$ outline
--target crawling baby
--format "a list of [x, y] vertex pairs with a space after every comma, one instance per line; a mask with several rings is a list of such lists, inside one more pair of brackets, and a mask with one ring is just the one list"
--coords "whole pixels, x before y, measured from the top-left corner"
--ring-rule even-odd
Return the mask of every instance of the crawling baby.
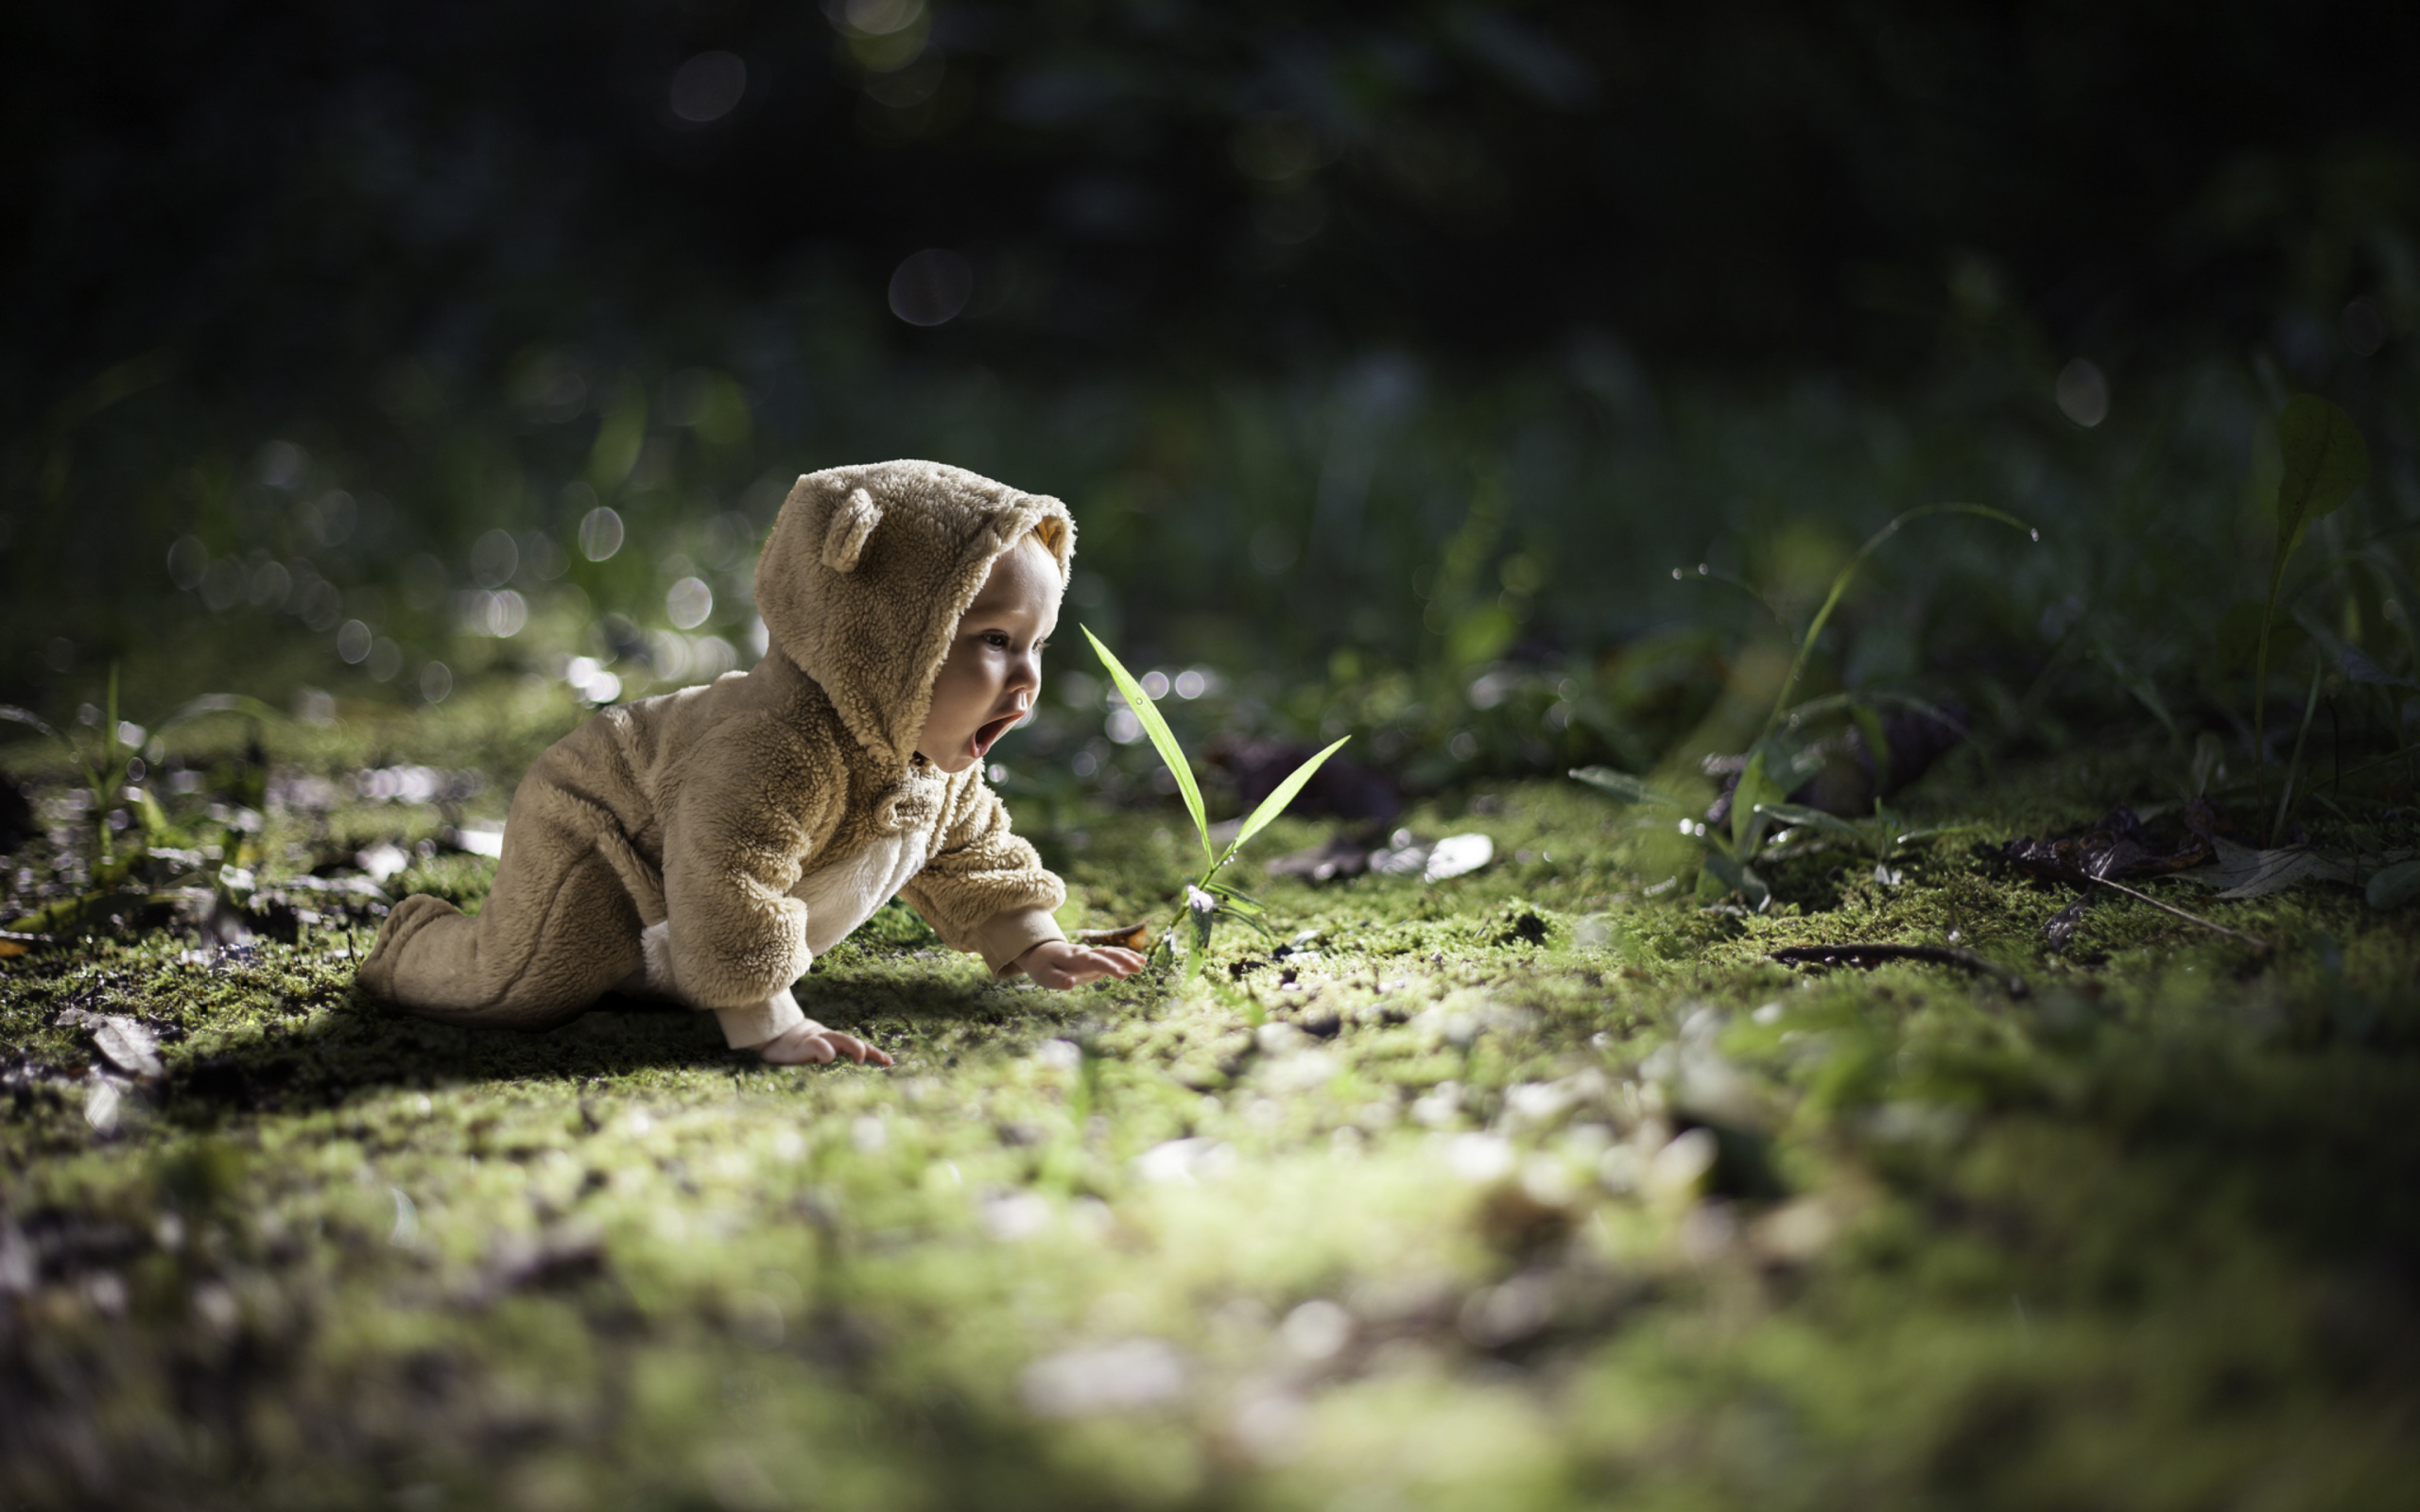
[[789, 989], [809, 964], [898, 894], [953, 947], [979, 954], [993, 971], [1059, 989], [1139, 970], [1135, 952], [1071, 945], [1051, 917], [1065, 894], [981, 779], [985, 753], [1032, 709], [1073, 552], [1074, 524], [1064, 506], [939, 463], [905, 461], [828, 470], [799, 478], [771, 527], [754, 579], [770, 651], [751, 672], [603, 712], [541, 755], [513, 797], [492, 892], [475, 918], [425, 894], [405, 898], [389, 916], [358, 977], [365, 990], [440, 1022], [540, 1029], [570, 1021], [607, 990], [663, 997], [716, 1014], [729, 1043], [781, 1064], [891, 1058], [856, 1037], [806, 1020]]

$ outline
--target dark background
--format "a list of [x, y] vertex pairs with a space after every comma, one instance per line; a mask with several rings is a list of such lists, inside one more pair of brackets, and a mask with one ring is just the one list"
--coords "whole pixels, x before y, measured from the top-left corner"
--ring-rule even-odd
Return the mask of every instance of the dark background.
[[[2410, 59], [2420, 55], [2420, 18], [2396, 7], [2343, 5], [1762, 5], [1277, 6], [936, 4], [929, 45], [944, 61], [929, 102], [894, 110], [870, 99], [844, 36], [807, 4], [14, 7], [6, 33], [9, 422], [19, 429], [112, 361], [166, 344], [195, 382], [268, 407], [320, 402], [406, 352], [478, 371], [533, 338], [668, 344], [831, 282], [875, 299], [898, 260], [927, 245], [980, 248], [1016, 287], [993, 318], [892, 342], [1051, 373], [1114, 364], [1270, 369], [1397, 342], [1472, 361], [1518, 360], [1588, 323], [1614, 328], [1652, 361], [1720, 369], [1812, 361], [1902, 365], [1926, 355], [1946, 258], [1979, 253], [2063, 344], [2268, 336], [2283, 294], [2336, 295], [2378, 273], [2365, 232], [2413, 215]], [[716, 49], [747, 65], [738, 108], [704, 126], [673, 115], [666, 88], [683, 60]], [[1319, 197], [1318, 233], [1280, 250], [1253, 232], [1254, 206], [1296, 185]], [[1250, 125], [1275, 116], [1316, 139], [1251, 156]]]
[[[1781, 604], [1890, 510], [1951, 493], [2092, 522], [2161, 425], [2196, 447], [2172, 485], [2239, 490], [2259, 408], [2297, 387], [2332, 392], [2375, 428], [2380, 509], [2409, 511], [2409, 417], [2394, 387], [2420, 313], [2420, 165], [2412, 137], [2420, 14], [2373, 4], [1346, 5], [727, 4], [14, 7], [0, 29], [7, 241], [0, 257], [0, 432], [7, 449], [0, 696], [52, 707], [89, 696], [108, 658], [174, 681], [323, 682], [343, 697], [386, 698], [430, 657], [556, 673], [565, 649], [633, 657], [662, 585], [637, 564], [674, 558], [721, 586], [717, 624], [742, 641], [744, 564], [714, 576], [696, 532], [717, 517], [762, 523], [796, 470], [880, 455], [930, 454], [1068, 496], [1085, 528], [1091, 622], [1125, 630], [1140, 654], [1265, 662], [1306, 678], [1358, 666], [1588, 658], [1676, 623], [1737, 624], [1668, 584], [1667, 566], [1710, 556]], [[599, 498], [630, 519], [635, 550], [569, 577], [614, 626], [465, 651], [451, 622], [485, 530], [571, 534]], [[302, 563], [345, 589], [347, 612], [407, 649], [404, 672], [372, 685], [302, 640], [294, 601], [204, 612], [160, 565], [184, 535], [219, 558]], [[1925, 607], [1910, 676], [1978, 665], [1976, 646], [2074, 595], [2050, 569], [1962, 631]], [[954, 319], [919, 327], [894, 314], [893, 273], [930, 248], [972, 279]], [[2053, 377], [2082, 356], [2119, 397], [2090, 436], [2051, 406]], [[296, 508], [331, 488], [364, 501], [349, 540], [299, 540]], [[656, 446], [620, 476], [596, 458], [615, 407]], [[1512, 627], [1453, 636], [1499, 571]], [[2209, 548], [2257, 580], [2221, 522]], [[741, 419], [700, 420], [728, 391]]]

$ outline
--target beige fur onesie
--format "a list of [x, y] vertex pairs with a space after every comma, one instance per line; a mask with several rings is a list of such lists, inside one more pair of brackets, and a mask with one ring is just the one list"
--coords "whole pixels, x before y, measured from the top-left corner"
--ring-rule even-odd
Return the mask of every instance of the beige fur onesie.
[[936, 678], [960, 618], [997, 558], [1031, 532], [1054, 552], [1064, 583], [1075, 534], [1065, 506], [941, 464], [905, 460], [803, 475], [785, 502], [759, 560], [754, 590], [772, 649], [752, 671], [601, 713], [543, 754], [515, 792], [493, 887], [475, 918], [424, 894], [405, 898], [389, 916], [358, 977], [362, 988], [429, 1019], [540, 1029], [571, 1020], [609, 988], [643, 989], [717, 1013], [733, 1046], [761, 1044], [803, 1020], [788, 989], [811, 963], [897, 893], [954, 948], [976, 953], [999, 972], [1037, 942], [1063, 937], [1051, 916], [1065, 895], [982, 781], [982, 764], [949, 777], [914, 755]]

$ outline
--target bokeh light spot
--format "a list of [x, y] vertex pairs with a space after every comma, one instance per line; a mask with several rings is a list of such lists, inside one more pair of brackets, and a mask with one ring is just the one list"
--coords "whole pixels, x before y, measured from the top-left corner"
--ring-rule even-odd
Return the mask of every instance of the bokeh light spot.
[[508, 589], [495, 593], [487, 602], [485, 616], [486, 633], [498, 638], [509, 638], [518, 634], [526, 625], [528, 617], [527, 602], [519, 593]]
[[299, 446], [286, 440], [272, 440], [265, 445], [259, 457], [259, 475], [262, 482], [274, 490], [291, 490], [300, 485], [308, 463], [308, 455]]
[[2058, 407], [2070, 421], [2085, 428], [2096, 427], [2107, 418], [2111, 399], [2109, 384], [2101, 369], [2088, 359], [2079, 358], [2067, 363], [2056, 379], [2054, 396]]
[[675, 627], [682, 629], [692, 629], [703, 623], [712, 612], [714, 597], [711, 588], [699, 577], [686, 576], [675, 583], [666, 593], [667, 616]]
[[181, 591], [191, 591], [199, 587], [210, 563], [208, 550], [197, 537], [187, 536], [179, 539], [169, 549], [167, 564], [172, 583]]
[[222, 558], [211, 563], [201, 578], [200, 591], [205, 605], [214, 612], [223, 612], [232, 608], [245, 596], [248, 589], [248, 576], [239, 560], [232, 558]]
[[960, 254], [945, 249], [928, 249], [912, 254], [899, 265], [889, 285], [890, 308], [901, 320], [923, 328], [945, 324], [963, 311], [973, 293], [974, 281], [971, 267]]
[[687, 60], [674, 74], [669, 87], [668, 105], [675, 117], [693, 125], [708, 125], [730, 114], [743, 99], [748, 82], [745, 61], [728, 51], [704, 51]]
[[282, 563], [272, 559], [263, 563], [251, 573], [250, 580], [250, 598], [253, 605], [280, 609], [287, 600], [293, 589], [293, 576]]
[[579, 541], [582, 555], [593, 563], [611, 559], [620, 549], [624, 541], [623, 522], [617, 512], [609, 507], [597, 506], [584, 516], [579, 528]]
[[616, 675], [604, 669], [595, 658], [580, 656], [570, 659], [565, 669], [565, 680], [583, 701], [596, 705], [610, 703], [621, 695], [621, 680]]
[[925, 0], [840, 0], [836, 19], [848, 30], [862, 36], [886, 36], [907, 29], [922, 19], [925, 10]]
[[479, 537], [473, 547], [470, 559], [473, 578], [482, 587], [493, 589], [501, 587], [512, 577], [519, 566], [519, 547], [511, 535], [503, 529], [491, 529]]
[[322, 579], [313, 583], [302, 594], [296, 610], [307, 627], [316, 632], [323, 633], [336, 627], [344, 617], [343, 596], [333, 584]]

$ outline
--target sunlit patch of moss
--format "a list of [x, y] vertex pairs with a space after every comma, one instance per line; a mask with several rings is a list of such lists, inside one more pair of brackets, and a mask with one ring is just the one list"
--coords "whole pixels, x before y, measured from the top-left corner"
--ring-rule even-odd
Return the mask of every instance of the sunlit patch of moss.
[[[2416, 1468], [2393, 1418], [2410, 1393], [2411, 1289], [2382, 1261], [2419, 1243], [2411, 925], [2337, 889], [2188, 905], [2280, 946], [2273, 958], [2121, 899], [2096, 905], [2065, 954], [2039, 936], [2066, 896], [1999, 868], [1991, 843], [2083, 818], [2156, 776], [2100, 757], [2084, 765], [1942, 778], [1910, 804], [1983, 826], [1919, 848], [1893, 887], [1840, 851], [1777, 868], [1780, 907], [1748, 918], [1698, 910], [1612, 806], [1569, 783], [1530, 783], [1433, 801], [1402, 820], [1423, 833], [1487, 833], [1499, 863], [1442, 885], [1378, 876], [1320, 887], [1242, 864], [1288, 946], [1222, 932], [1204, 975], [1045, 993], [943, 950], [906, 910], [886, 910], [800, 985], [808, 1011], [891, 1050], [897, 1070], [781, 1071], [731, 1053], [700, 1016], [614, 1001], [551, 1034], [476, 1033], [402, 1019], [348, 989], [367, 930], [320, 929], [226, 951], [168, 930], [0, 962], [5, 1221], [0, 1342], [19, 1406], [0, 1428], [11, 1498], [45, 1505], [135, 1485], [179, 1484], [191, 1505], [1454, 1505], [2203, 1503], [2261, 1476], [2298, 1504], [2367, 1505]], [[1175, 878], [1155, 813], [1091, 813], [1047, 834], [1087, 926], [1165, 916]], [[449, 816], [353, 797], [319, 816], [272, 813], [268, 836], [317, 864], [374, 840], [436, 838]], [[1952, 939], [2024, 975], [2031, 995], [1930, 963], [1817, 973], [1768, 960], [1784, 944]], [[159, 1035], [166, 1078], [124, 1084], [110, 1132], [86, 1117], [104, 1064], [67, 1007], [134, 1016]], [[392, 880], [475, 902], [493, 864], [442, 851]], [[493, 775], [551, 730], [463, 717]], [[1289, 819], [1263, 838], [1266, 860], [1325, 832]], [[334, 764], [406, 757], [329, 746]]]

